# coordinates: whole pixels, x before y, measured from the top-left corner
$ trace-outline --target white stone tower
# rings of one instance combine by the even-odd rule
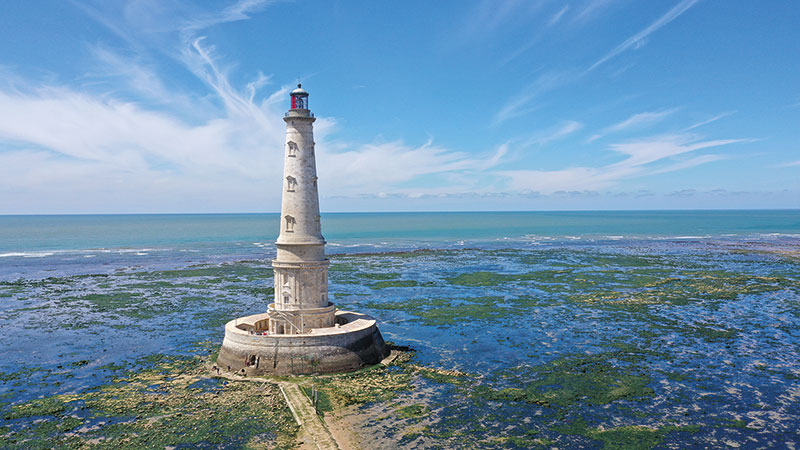
[[[298,88],[291,92],[291,108],[284,117],[286,124],[286,142],[284,150],[284,163],[280,233],[277,243],[277,258],[272,262],[275,278],[275,300],[269,307],[270,318],[269,331],[274,334],[302,334],[313,328],[334,327],[335,307],[328,300],[328,262],[324,252],[325,241],[321,233],[321,228],[313,133],[313,124],[315,119],[308,106],[308,93],[298,84]]]
[[[274,300],[264,312],[230,320],[225,326],[225,336],[216,361],[218,366],[233,372],[251,375],[263,374],[288,375],[349,371],[379,362],[391,352],[384,342],[374,318],[357,312],[336,310],[328,298],[328,261],[324,251],[325,241],[321,232],[313,133],[314,117],[308,107],[308,94],[298,83],[298,89],[291,92],[291,108],[285,115],[286,128],[280,233],[276,243],[278,256],[272,262],[275,280]]]

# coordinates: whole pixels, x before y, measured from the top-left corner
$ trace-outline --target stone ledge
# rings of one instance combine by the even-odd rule
[[[338,319],[348,321],[343,326],[312,329],[310,333],[285,335],[255,335],[235,327],[238,320],[256,321],[266,319],[266,313],[248,316],[228,322],[225,328],[225,336],[218,359],[218,366],[251,375],[260,374],[290,375],[318,373],[344,372],[379,363],[389,353],[374,319],[364,314],[346,311],[339,311],[335,314]]]

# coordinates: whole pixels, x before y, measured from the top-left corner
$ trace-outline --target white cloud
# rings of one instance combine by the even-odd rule
[[[180,28],[185,32],[190,33],[194,31],[205,29],[218,24],[231,22],[250,19],[252,13],[258,12],[274,2],[269,0],[240,0],[230,6],[220,11],[196,16],[180,24]]]
[[[709,119],[693,124],[683,130],[685,131],[689,131],[696,128],[703,126],[707,124],[712,123],[723,118],[730,116],[736,113],[736,111],[729,111],[717,115]]]
[[[562,8],[552,16],[548,22],[548,26],[552,26],[559,22],[567,11],[569,10],[569,5],[566,5]]]
[[[653,138],[624,142],[610,145],[610,149],[627,156],[623,161],[613,164],[612,167],[636,167],[645,165],[667,158],[702,149],[750,141],[746,139],[736,139],[701,141],[697,141],[695,136],[687,135],[666,135]]]
[[[649,35],[680,16],[700,0],[682,0],[668,12],[653,23],[638,33],[632,36],[606,54],[591,66],[587,69],[590,72],[607,61],[632,47],[639,48]]]
[[[800,166],[800,160],[796,160],[798,161],[794,161],[781,164],[777,166],[782,168],[785,167],[791,167]]]
[[[549,171],[531,170],[521,170],[499,171],[499,175],[509,177],[509,188],[514,191],[530,191],[545,194],[550,194],[561,191],[582,191],[603,189],[611,185],[612,178],[600,169],[585,167],[574,167],[565,169]]]
[[[648,174],[653,175],[687,169],[711,162],[722,160],[727,158],[722,155],[708,154],[710,155],[703,155],[692,158],[669,165],[652,171]]]
[[[624,120],[615,124],[605,128],[598,133],[590,137],[586,142],[592,142],[609,134],[619,132],[633,128],[639,128],[656,123],[662,120],[679,109],[676,108],[667,110],[654,112],[646,112],[635,114]]]
[[[426,175],[435,175],[441,179],[451,172],[466,172],[486,170],[498,164],[507,151],[507,146],[501,145],[494,154],[486,158],[475,158],[463,153],[455,152],[434,145],[430,141],[420,147],[412,147],[398,141],[379,144],[370,144],[339,152],[318,152],[320,179],[321,185],[326,186],[324,195],[349,195],[372,194],[380,192],[403,192],[408,190],[400,187],[404,183]],[[432,190],[438,190],[442,186],[434,186],[429,189],[416,189],[428,193]],[[444,185],[449,185],[446,178]],[[469,188],[475,187],[473,182]]]
[[[640,127],[640,126],[652,124],[662,120],[669,115],[678,110],[676,108],[664,111],[656,112],[647,112],[635,114],[625,120],[611,126],[604,130],[609,133],[617,132],[631,128]]]
[[[524,141],[521,147],[526,147],[532,145],[538,145],[543,146],[566,137],[582,129],[584,124],[571,120],[563,122],[554,128],[538,134]]]
[[[614,144],[608,147],[612,150],[626,156],[623,160],[600,167],[572,167],[565,169],[547,171],[541,170],[515,170],[494,172],[499,176],[507,177],[510,189],[517,191],[530,191],[548,194],[560,191],[590,191],[612,187],[620,180],[675,171],[722,159],[720,155],[701,155],[697,157],[664,165],[658,163],[670,162],[675,157],[698,150],[748,141],[743,139],[716,140],[702,141],[691,135],[664,135],[640,140]]]
[[[467,11],[463,21],[453,33],[449,33],[448,37],[454,42],[462,45],[485,37],[497,31],[505,32],[511,27],[525,23],[539,14],[545,3],[540,1],[518,0],[509,0],[500,2],[493,0],[480,0],[475,7]]]
[[[574,22],[587,22],[596,18],[597,17],[610,7],[614,0],[586,0],[580,8],[578,12],[574,17]]]
[[[526,86],[506,103],[494,116],[491,124],[495,126],[509,119],[520,116],[537,108],[528,106],[535,99],[548,92],[563,86],[574,80],[574,75],[564,72],[558,72],[552,71],[540,75],[532,82]]]

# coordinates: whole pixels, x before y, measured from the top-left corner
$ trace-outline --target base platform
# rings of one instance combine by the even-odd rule
[[[229,321],[225,327],[225,335],[216,364],[222,370],[228,370],[249,375],[294,375],[324,373],[345,372],[376,364],[389,354],[375,320],[368,315],[347,311],[337,311],[335,315],[337,326],[333,327],[312,329],[308,334],[261,334],[253,331],[253,325],[267,318],[267,313],[243,317]]]

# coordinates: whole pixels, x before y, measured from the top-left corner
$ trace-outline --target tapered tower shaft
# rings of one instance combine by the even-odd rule
[[[321,230],[313,131],[314,116],[308,108],[308,93],[299,86],[291,94],[292,99],[291,108],[284,117],[286,124],[286,142],[284,148],[284,170],[282,184],[281,227],[277,243],[277,256],[273,263],[275,279],[275,301],[270,306],[270,332],[277,334],[303,334],[314,328],[330,327],[334,325],[334,307],[328,300],[328,261],[325,256],[324,248],[325,242]]]

